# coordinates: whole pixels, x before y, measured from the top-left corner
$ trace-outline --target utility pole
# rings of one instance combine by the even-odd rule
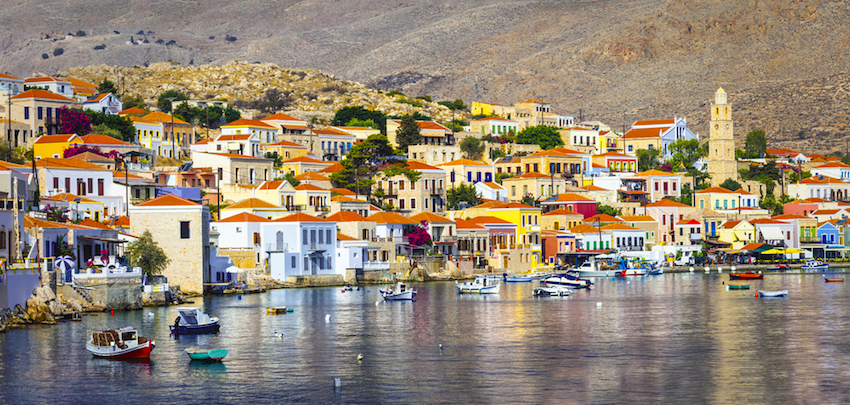
[[[172,158],[176,158],[176,142],[174,130],[174,110],[173,101],[177,99],[177,97],[169,97],[165,99],[169,101],[170,109],[169,113],[171,117],[171,132],[172,138],[171,136],[172,148]]]

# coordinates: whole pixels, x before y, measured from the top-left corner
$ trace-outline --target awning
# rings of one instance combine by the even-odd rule
[[[828,250],[844,250],[845,248],[845,246],[841,245],[827,245],[825,249]]]
[[[772,226],[770,227],[759,227],[760,232],[765,240],[785,240],[784,233],[777,227]]]
[[[710,245],[720,246],[724,246],[731,245],[731,243],[717,240],[706,239],[704,242]]]
[[[776,248],[772,249],[761,252],[761,254],[775,254],[792,253],[785,250],[774,249]]]
[[[83,235],[80,235],[76,237],[78,238],[76,239],[83,239],[97,241],[112,243],[125,243],[128,241],[124,240],[115,238],[102,237],[96,236]]]

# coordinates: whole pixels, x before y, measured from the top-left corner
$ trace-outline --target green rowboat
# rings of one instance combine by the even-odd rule
[[[217,349],[210,350],[194,348],[190,348],[185,350],[185,351],[193,361],[216,362],[222,361],[227,354],[227,350]]]
[[[727,290],[749,290],[751,286],[747,285],[727,285]]]

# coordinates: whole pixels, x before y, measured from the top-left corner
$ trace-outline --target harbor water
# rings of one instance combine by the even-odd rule
[[[215,335],[170,337],[168,327],[177,315],[172,306],[86,316],[83,320],[0,333],[0,404],[62,403],[424,403],[846,403],[850,400],[850,283],[825,283],[821,275],[766,275],[764,280],[732,282],[754,286],[748,291],[727,291],[728,274],[682,274],[597,280],[592,290],[579,290],[569,297],[532,298],[533,283],[504,283],[498,296],[457,295],[453,282],[413,284],[418,293],[414,302],[383,302],[375,285],[342,293],[340,288],[282,289],[254,295],[197,298],[194,305],[221,319],[221,332]],[[134,325],[157,344],[150,361],[111,361],[92,358],[85,350],[87,331]],[[192,364],[183,350],[190,347],[227,349],[229,353],[221,364]],[[752,296],[758,290],[789,290],[788,298],[766,299]],[[294,312],[267,316],[266,307],[293,307]]]

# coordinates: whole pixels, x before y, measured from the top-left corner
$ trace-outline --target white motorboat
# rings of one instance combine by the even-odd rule
[[[533,296],[567,296],[571,295],[572,291],[571,289],[565,286],[559,285],[555,285],[551,286],[547,286],[539,287],[533,289]]]
[[[397,282],[394,289],[381,289],[380,292],[381,296],[386,300],[412,300],[417,293],[415,290],[410,289],[406,283],[401,282]]]
[[[565,286],[573,288],[589,288],[593,283],[589,280],[580,278],[574,275],[568,274],[562,274],[560,275],[555,275],[551,276],[541,279],[541,285],[545,287],[555,285]]]
[[[128,326],[119,329],[99,331],[89,331],[88,335],[89,339],[86,344],[86,349],[95,357],[114,359],[148,359],[155,344],[153,340],[138,336],[138,332],[136,328]]]
[[[498,294],[500,289],[500,282],[491,278],[483,276],[476,276],[476,278],[471,282],[458,283],[456,280],[456,286],[458,293],[465,294]]]
[[[769,298],[782,297],[786,297],[788,293],[788,290],[774,291],[764,291],[758,290],[758,297]]]
[[[201,311],[200,308],[190,307],[185,307],[174,310],[178,312],[178,316],[175,320],[174,324],[169,326],[171,333],[178,334],[190,334],[217,333],[220,328],[219,319],[216,317],[211,317]]]
[[[586,261],[580,266],[570,271],[570,273],[580,278],[587,277],[614,277],[620,275],[621,270],[617,269],[602,270],[595,261],[591,260]]]
[[[820,272],[828,270],[828,264],[819,260],[808,260],[801,266],[801,270],[805,272]]]

